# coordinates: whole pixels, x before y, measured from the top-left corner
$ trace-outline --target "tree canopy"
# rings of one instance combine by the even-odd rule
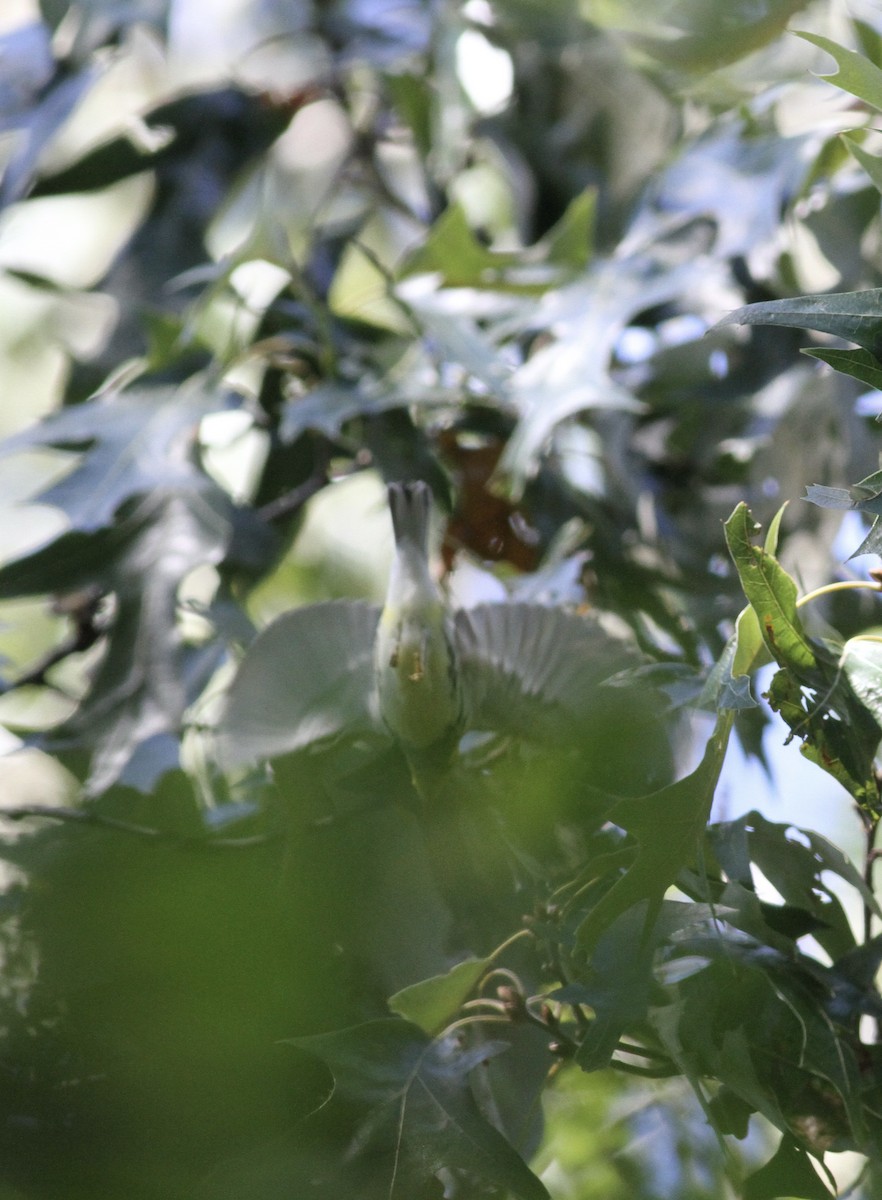
[[[882,730],[880,396],[882,389],[882,19],[874,4],[780,0],[503,0],[198,4],[197,0],[17,0],[0,17],[0,722],[3,726],[0,927],[0,1200],[544,1199],[877,1196],[882,1187],[881,914],[875,886]],[[384,485],[417,479],[432,487],[438,574],[449,596],[474,720],[428,793],[372,708],[373,637],[392,545]],[[767,769],[770,740],[797,742],[842,811],[843,844],[737,797],[735,817],[713,806],[730,748]],[[858,862],[844,848],[856,826],[864,847]]]

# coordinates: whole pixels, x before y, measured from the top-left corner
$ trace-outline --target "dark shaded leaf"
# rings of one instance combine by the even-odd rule
[[[549,1200],[546,1189],[501,1134],[483,1118],[471,1092],[468,1076],[473,1070],[506,1048],[505,1043],[489,1042],[463,1048],[455,1037],[431,1038],[417,1026],[402,1020],[378,1021],[333,1033],[290,1039],[289,1043],[322,1059],[332,1071],[340,1095],[372,1106],[361,1142],[384,1160],[389,1198],[407,1198],[408,1188],[421,1184],[441,1169],[457,1171],[503,1188],[522,1200]]]
[[[808,1155],[792,1137],[784,1136],[773,1158],[746,1180],[743,1193],[745,1200],[778,1200],[782,1197],[796,1197],[802,1200],[825,1200],[834,1195],[811,1165]]]
[[[608,1067],[623,1032],[644,1019],[650,995],[652,961],[659,935],[647,936],[647,904],[637,903],[619,915],[602,934],[592,952],[590,961],[578,983],[568,985],[552,993],[552,998],[567,1004],[590,1007],[595,1017],[585,1031],[576,1054],[576,1062],[586,1073]]]
[[[40,595],[77,590],[103,579],[107,581],[111,565],[136,534],[138,528],[129,521],[88,533],[73,531],[64,534],[29,554],[0,566],[0,595],[4,598],[19,596]]]
[[[665,892],[675,881],[680,871],[696,855],[708,817],[725,755],[732,723],[732,713],[719,717],[699,766],[688,776],[651,795],[619,800],[609,811],[610,820],[636,837],[638,852],[633,862],[581,921],[577,934],[581,946],[592,946],[603,931],[621,914],[644,901],[649,901],[646,924],[648,930]],[[660,814],[664,816],[666,833],[664,839],[658,836]]]

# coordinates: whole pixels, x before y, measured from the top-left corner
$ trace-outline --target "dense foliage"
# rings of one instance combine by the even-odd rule
[[[880,247],[882,20],[874,5],[682,0],[229,3],[209,18],[197,0],[14,4],[0,31],[0,457],[4,782],[0,1092],[1,1198],[522,1198],[658,1197],[878,1195],[882,1185],[880,910],[874,891],[882,702],[877,575],[842,557],[882,550],[877,391],[882,390],[882,257]],[[499,724],[466,738],[428,806],[397,747],[370,725],[361,700],[389,544],[383,482],[423,478],[436,496],[441,567],[458,605],[530,606],[531,654],[556,645],[539,704],[495,698]],[[827,838],[751,809],[708,823],[728,747],[764,762],[769,722],[831,780],[832,801],[861,826],[866,860],[857,864]],[[560,715],[576,688],[591,692],[590,719],[562,734]],[[616,649],[577,671],[580,630]]]

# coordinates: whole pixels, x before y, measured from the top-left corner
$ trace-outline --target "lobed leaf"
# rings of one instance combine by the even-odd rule
[[[873,108],[882,111],[882,71],[865,55],[848,49],[822,35],[796,30],[795,35],[829,53],[836,62],[838,70],[830,74],[822,74],[821,78],[829,80],[838,87],[862,100]]]
[[[333,1073],[339,1094],[371,1107],[361,1140],[362,1151],[368,1149],[384,1164],[389,1200],[403,1200],[423,1188],[439,1170],[462,1172],[506,1190],[519,1200],[549,1200],[548,1192],[508,1142],[482,1115],[469,1084],[470,1072],[507,1048],[504,1042],[486,1042],[463,1048],[455,1037],[433,1038],[411,1022],[390,1018],[335,1032],[291,1039],[287,1042],[322,1059]]]
[[[609,817],[617,825],[633,835],[638,847],[633,863],[582,919],[577,930],[578,943],[584,947],[592,946],[617,917],[643,902],[648,902],[645,918],[646,930],[651,927],[665,891],[674,883],[681,869],[696,855],[708,817],[725,755],[733,719],[732,712],[721,714],[709,739],[701,762],[690,775],[650,795],[617,801],[610,810]],[[662,815],[665,823],[665,837],[657,836]]]

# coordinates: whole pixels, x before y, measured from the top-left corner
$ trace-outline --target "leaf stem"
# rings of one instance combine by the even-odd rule
[[[870,580],[840,580],[822,586],[807,593],[796,601],[796,607],[800,608],[809,602],[837,591],[862,589],[878,592],[882,591],[882,583]]]

